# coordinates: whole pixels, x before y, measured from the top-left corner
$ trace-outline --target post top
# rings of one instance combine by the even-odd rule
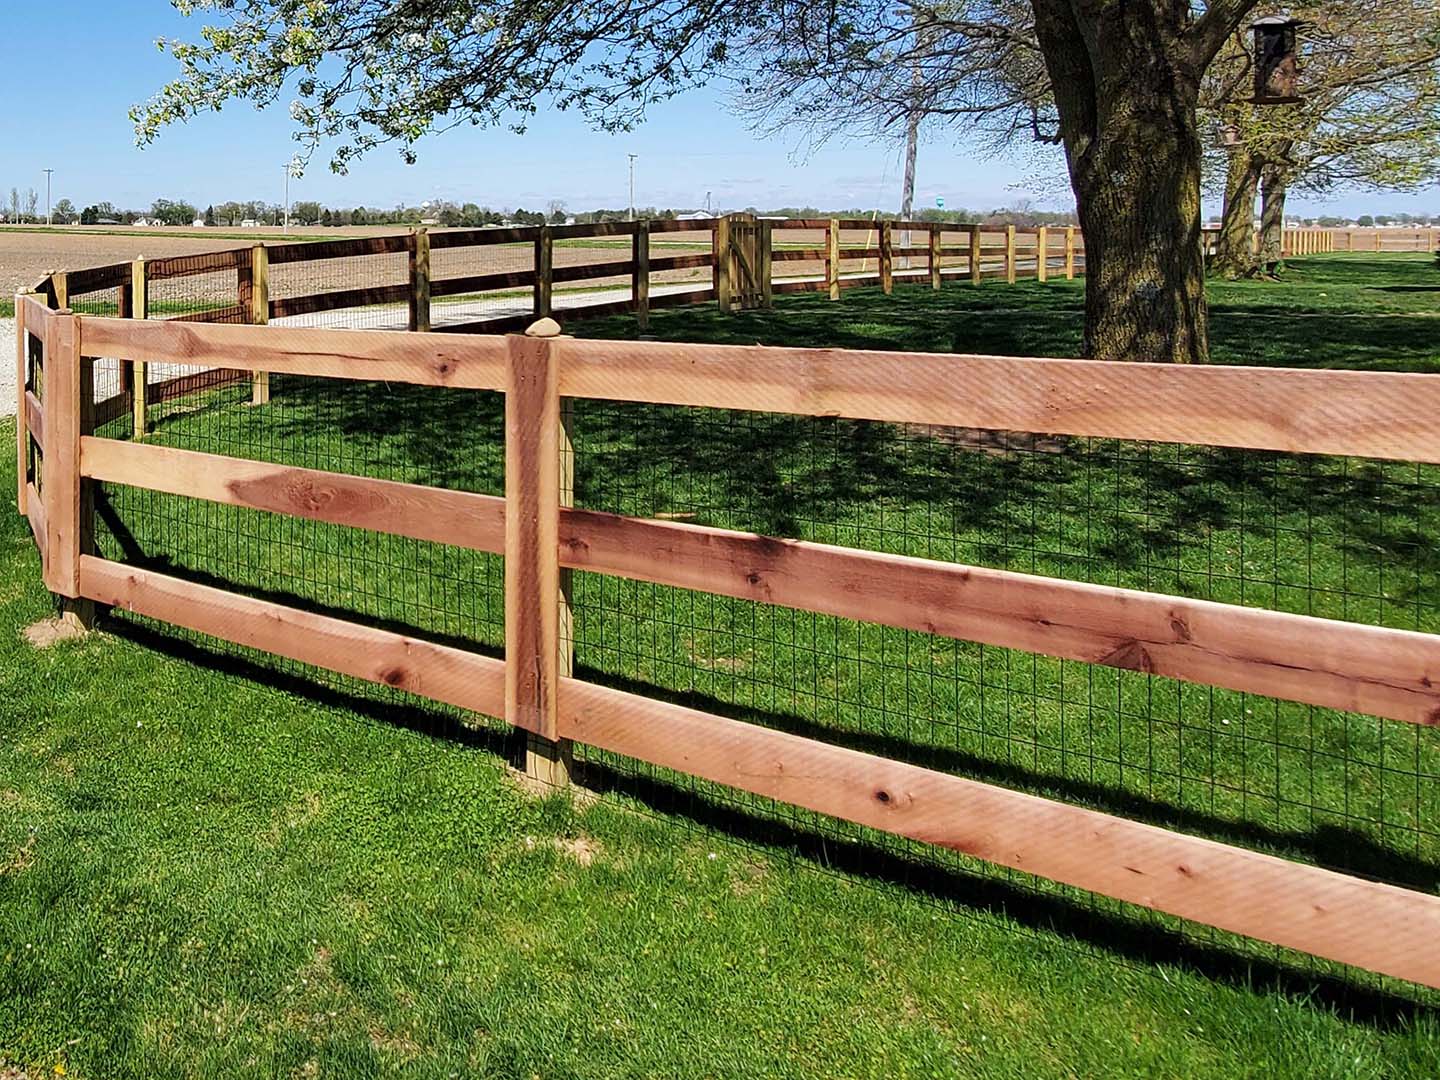
[[[552,318],[546,317],[538,320],[530,325],[525,331],[525,336],[539,338],[551,338],[560,336],[562,332],[559,324]]]

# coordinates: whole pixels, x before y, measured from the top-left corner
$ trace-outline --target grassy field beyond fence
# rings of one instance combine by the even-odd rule
[[[1433,1076],[1440,1030],[1409,991],[1011,874],[590,754],[600,801],[536,800],[505,775],[494,730],[391,694],[124,618],[94,637],[35,652],[20,633],[49,609],[24,523],[7,513],[0,535],[0,719],[0,1061],[83,1076],[278,1075],[1181,1075]],[[574,419],[579,505],[1432,631],[1440,629],[1440,475],[1412,465],[578,402]],[[579,574],[576,585],[577,659],[589,676],[878,752],[1434,892],[1440,885],[1440,745],[1432,731],[670,589]],[[504,638],[499,558],[129,489],[104,490],[97,514],[105,555],[486,651]],[[240,386],[160,406],[152,440],[168,445],[494,494],[503,486],[499,396],[275,378],[271,405],[251,410]],[[1282,283],[1211,287],[1216,362],[1436,371],[1440,278],[1425,255],[1299,259]],[[653,314],[650,332],[667,339],[1066,356],[1078,352],[1081,283],[1020,284],[782,297],[774,311],[732,316],[695,308]],[[631,319],[577,325],[585,335],[631,336]]]

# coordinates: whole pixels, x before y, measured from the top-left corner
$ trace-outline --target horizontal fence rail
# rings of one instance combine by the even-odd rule
[[[503,720],[550,747],[576,742],[1193,921],[1428,986],[1440,988],[1440,896],[1289,859],[590,682],[575,675],[566,642],[572,634],[568,573],[582,572],[729,597],[1377,717],[1432,739],[1440,719],[1440,635],[575,507],[566,400],[589,399],[864,420],[1440,463],[1440,379],[1432,375],[1103,363],[1073,360],[590,341],[548,336],[484,336],[116,319],[53,311],[35,296],[17,303],[22,415],[18,501],[41,547],[45,585],[72,605],[99,604]],[[272,374],[504,394],[504,497],[97,436],[93,357],[135,365],[200,365],[255,379]],[[504,659],[99,556],[93,540],[94,491],[115,486],[504,556]]]

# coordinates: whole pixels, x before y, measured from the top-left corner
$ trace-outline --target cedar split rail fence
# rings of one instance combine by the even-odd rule
[[[572,746],[599,750],[1250,938],[1431,987],[1440,987],[1440,897],[1428,887],[1388,883],[722,715],[576,676],[569,575],[581,572],[734,599],[1314,706],[1314,725],[1355,712],[1433,740],[1440,717],[1440,635],[688,523],[576,508],[569,408],[583,401],[865,420],[927,431],[1021,432],[1440,464],[1440,377],[1415,374],[1117,364],[1086,361],[567,339],[548,321],[519,336],[244,325],[317,304],[267,298],[264,257],[230,252],[242,289],[228,322],[103,317],[52,306],[71,292],[123,287],[126,314],[145,314],[142,280],[81,271],[17,299],[20,378],[18,503],[41,551],[45,586],[83,620],[96,604],[495,718],[527,734],[531,771],[564,781]],[[490,655],[101,555],[96,548],[96,493],[137,490],[503,556],[503,656]],[[144,401],[203,394],[238,373],[253,384],[252,401],[266,404],[271,376],[504,396],[503,497],[146,443]],[[765,277],[742,245],[730,290],[763,294]],[[99,427],[134,411],[135,439],[101,437]],[[101,359],[124,370],[114,394],[96,386]],[[424,277],[424,242],[407,253],[411,271]],[[771,230],[748,222],[745,244]]]

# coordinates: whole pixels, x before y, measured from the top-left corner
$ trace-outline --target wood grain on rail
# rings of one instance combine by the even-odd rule
[[[570,396],[990,429],[1440,462],[1440,376],[1431,374],[1178,365],[825,349],[586,340],[561,342],[561,393]]]
[[[1370,881],[965,778],[950,775],[577,680],[564,679],[560,688],[560,735],[673,770],[887,832],[962,852],[980,859],[1294,949],[1440,988],[1440,897]]]
[[[390,381],[455,388],[498,390],[504,385],[505,345],[501,337],[466,336],[432,333],[386,333],[373,331],[141,321],[86,317],[86,346],[94,356],[335,378]]]
[[[86,555],[80,560],[81,595],[97,602],[256,649],[491,716],[501,715],[504,697],[504,663],[500,660],[420,639],[221,590],[179,578]]]

